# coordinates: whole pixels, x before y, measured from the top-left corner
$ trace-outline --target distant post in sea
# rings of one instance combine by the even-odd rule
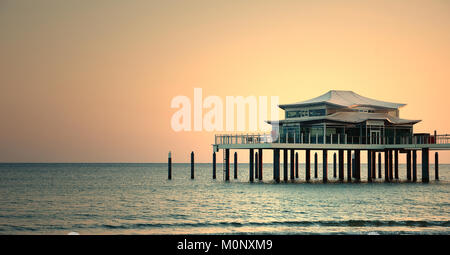
[[[194,179],[194,153],[192,150],[191,155],[191,179]]]
[[[171,180],[172,178],[172,162],[171,153],[169,150],[168,157],[168,179]]]
[[[213,152],[213,179],[216,179],[216,152]]]
[[[238,171],[238,161],[237,152],[235,152],[234,155],[234,179],[235,179],[239,178],[237,177]]]

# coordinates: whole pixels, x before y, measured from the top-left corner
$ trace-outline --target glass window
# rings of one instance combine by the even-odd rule
[[[309,116],[324,116],[325,114],[325,109],[316,109],[312,110],[309,110]]]
[[[292,118],[297,117],[297,111],[287,111],[286,119],[287,118]]]

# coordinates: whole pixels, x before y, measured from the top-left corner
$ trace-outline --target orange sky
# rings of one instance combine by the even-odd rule
[[[210,162],[214,132],[173,132],[169,122],[176,109],[170,108],[171,99],[179,94],[193,98],[193,87],[203,88],[203,97],[210,95],[225,96],[264,96],[279,95],[281,104],[309,99],[333,89],[351,90],[371,98],[409,104],[400,111],[401,117],[424,120],[415,126],[415,132],[450,133],[450,119],[447,112],[450,108],[450,1],[69,1],[1,1],[0,6],[0,162],[165,162],[169,150],[173,151],[175,162],[188,162],[190,150],[196,150],[196,162]],[[450,163],[450,153],[441,153],[441,161]],[[239,157],[248,160],[247,151]],[[271,162],[271,153],[267,153],[266,160]]]

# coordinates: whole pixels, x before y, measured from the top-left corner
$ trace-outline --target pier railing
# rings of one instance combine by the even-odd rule
[[[391,145],[400,144],[450,144],[450,134],[437,135],[435,136],[427,134],[415,134],[412,136],[349,136],[345,134],[333,134],[324,136],[316,134],[314,135],[309,134],[307,135],[302,135],[288,134],[281,136],[274,135],[270,133],[259,133],[255,134],[225,134],[215,135],[215,144],[251,144],[274,143],[314,144],[393,144]]]

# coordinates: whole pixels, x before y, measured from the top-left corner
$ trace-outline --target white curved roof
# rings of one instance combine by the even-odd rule
[[[305,117],[295,118],[291,118],[278,121],[282,123],[287,123],[306,122],[311,121],[326,120],[339,122],[354,123],[360,123],[369,120],[381,120],[386,121],[392,124],[414,124],[420,122],[420,120],[415,120],[403,119],[396,117],[390,115],[386,113],[375,113],[353,112],[339,112],[324,116]],[[276,123],[276,121],[266,121],[270,124],[272,123]]]
[[[407,104],[387,102],[373,99],[362,96],[351,91],[332,90],[318,97],[304,101],[299,102],[291,104],[287,104],[279,105],[282,109],[289,107],[293,107],[307,105],[315,104],[326,103],[342,107],[351,108],[359,106],[380,107],[382,108],[397,109]]]

